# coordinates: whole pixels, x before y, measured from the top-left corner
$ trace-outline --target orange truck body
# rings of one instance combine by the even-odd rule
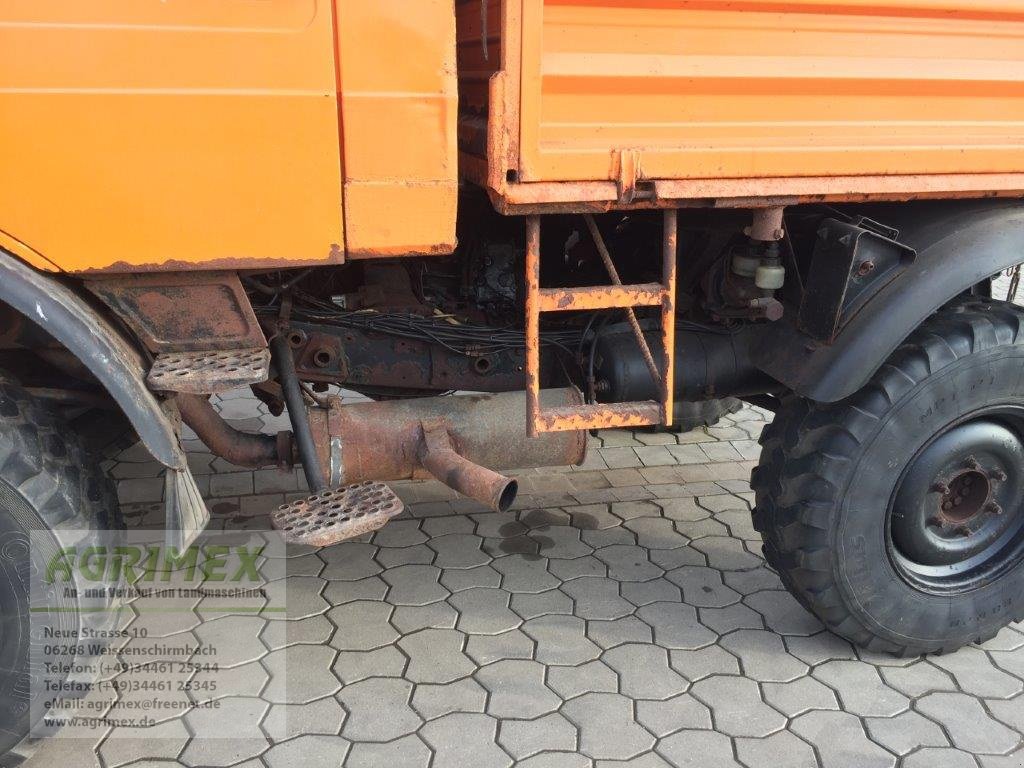
[[[818,200],[1024,195],[1024,0],[463,0],[90,0],[8,0],[0,11],[0,246],[42,269],[76,272],[286,267],[338,263],[350,259],[449,253],[454,249],[459,177],[485,187],[504,213],[689,205],[762,205]]]

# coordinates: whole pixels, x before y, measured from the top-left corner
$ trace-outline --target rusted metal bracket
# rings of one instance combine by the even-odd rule
[[[613,286],[550,289],[540,288],[540,217],[527,216],[526,284],[527,288],[526,305],[527,432],[531,438],[549,432],[643,426],[672,423],[675,339],[676,256],[678,232],[677,210],[671,209],[664,212],[663,257],[663,278],[661,283],[623,286],[593,217],[587,216],[587,224],[611,278]],[[662,400],[625,403],[570,406],[542,410],[540,400],[540,315],[545,312],[608,309],[628,309],[628,316],[654,380],[658,382]],[[661,342],[664,373],[659,370],[633,311],[636,306],[661,306]]]

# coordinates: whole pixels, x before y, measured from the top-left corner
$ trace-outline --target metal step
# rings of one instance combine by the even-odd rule
[[[157,356],[147,378],[147,383],[152,390],[198,394],[214,394],[265,381],[269,378],[270,351],[266,348],[250,348],[230,350],[174,353],[162,353]]]
[[[309,497],[280,506],[271,516],[272,524],[287,542],[317,546],[328,546],[377,530],[404,510],[404,504],[390,487],[381,482],[369,481],[318,493]]]

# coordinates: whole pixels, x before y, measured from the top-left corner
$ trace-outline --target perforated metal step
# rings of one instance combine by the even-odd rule
[[[322,492],[281,506],[271,516],[272,524],[287,541],[315,546],[327,546],[377,530],[403,511],[404,505],[391,488],[381,482],[367,482]]]
[[[270,351],[266,348],[254,348],[207,352],[165,353],[158,355],[147,378],[148,387],[156,391],[167,391],[194,394],[214,394],[265,381],[269,378]]]

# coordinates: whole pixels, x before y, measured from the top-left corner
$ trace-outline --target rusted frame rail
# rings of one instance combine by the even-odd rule
[[[664,226],[662,253],[663,266],[662,283],[623,286],[593,218],[587,217],[588,227],[614,285],[558,289],[548,289],[540,287],[540,216],[526,217],[526,351],[527,429],[530,437],[549,432],[672,424],[675,337],[676,256],[678,235],[677,210],[669,209],[663,214]],[[626,309],[632,327],[654,380],[659,384],[661,400],[623,403],[573,406],[542,410],[540,403],[540,315],[548,312],[611,309]],[[664,371],[659,371],[633,311],[636,306],[661,306],[661,343]]]

